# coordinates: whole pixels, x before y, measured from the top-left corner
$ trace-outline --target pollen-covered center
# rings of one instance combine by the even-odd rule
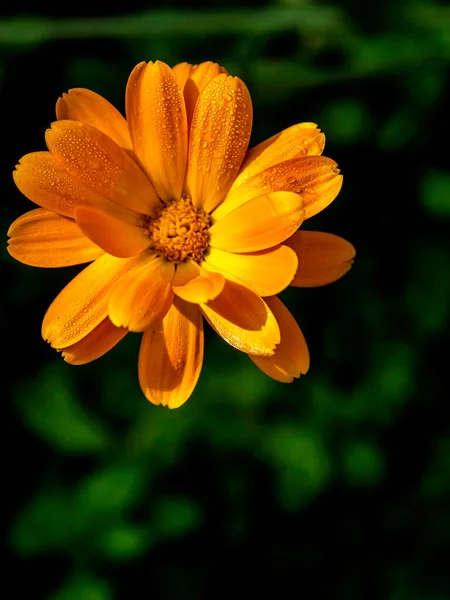
[[[208,246],[210,237],[209,230],[211,223],[210,217],[201,209],[195,209],[189,196],[172,201],[161,209],[158,215],[149,222],[149,232],[151,240],[150,248],[159,255],[175,263],[179,263],[189,258],[198,263],[202,262],[204,254]]]

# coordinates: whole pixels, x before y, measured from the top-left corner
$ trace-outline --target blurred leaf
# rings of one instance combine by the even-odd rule
[[[202,520],[202,513],[197,503],[191,498],[184,496],[178,495],[176,496],[162,496],[157,498],[152,507],[152,522],[153,530],[158,537],[165,539],[177,538],[188,534],[192,531],[198,528]]]
[[[149,535],[147,529],[142,525],[136,525],[129,523],[120,523],[114,525],[102,534],[96,542],[96,546],[107,558],[115,560],[127,560],[135,558],[141,555],[147,550],[149,543]]]
[[[11,532],[11,540],[13,548],[21,555],[38,554],[49,551],[60,550],[69,545],[76,535],[76,528],[71,504],[65,493],[61,490],[47,490],[39,491],[20,512]]]
[[[429,170],[424,176],[421,182],[421,188],[420,201],[423,207],[434,217],[448,219],[450,218],[450,174],[445,172]]]
[[[443,244],[429,242],[422,242],[417,246],[412,266],[412,272],[409,279],[409,283],[406,293],[406,300],[405,304],[414,328],[419,335],[445,333],[450,307],[450,279],[448,275],[450,268],[450,254]]]
[[[285,423],[281,423],[272,427],[266,440],[268,457],[274,466],[279,483],[278,492],[282,503],[287,510],[295,510],[299,506],[310,501],[315,495],[325,487],[329,480],[331,473],[331,466],[329,457],[321,439],[315,431]]]
[[[38,380],[26,383],[16,391],[16,399],[22,417],[29,428],[57,450],[66,454],[79,455],[102,451],[109,445],[109,437],[103,425],[84,409],[80,402],[63,364],[58,367],[52,364],[44,368]]]
[[[344,449],[343,464],[343,474],[346,481],[351,485],[374,485],[378,483],[383,475],[384,467],[384,461],[383,456],[380,450],[376,445],[363,441],[350,442]]]
[[[323,130],[327,132],[327,136],[332,139],[337,143],[349,144],[358,141],[369,134],[373,124],[373,120],[370,114],[362,102],[356,99],[341,99],[329,103],[322,112],[320,123]]]
[[[418,134],[418,116],[408,106],[392,114],[379,129],[378,136],[378,145],[382,151],[386,151],[395,150],[404,146],[410,142]]]
[[[113,600],[114,595],[109,583],[105,580],[97,578],[92,574],[84,574],[71,579],[59,590],[50,596],[49,600]]]
[[[118,513],[132,506],[141,499],[147,476],[146,467],[136,462],[131,462],[124,464],[113,464],[98,471],[95,471],[82,480],[75,492],[74,501],[76,509],[82,518],[87,518],[114,513]]]

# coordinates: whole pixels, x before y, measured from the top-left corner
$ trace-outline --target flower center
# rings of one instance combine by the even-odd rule
[[[201,209],[195,209],[192,204],[191,198],[187,196],[170,202],[161,209],[157,217],[151,219],[148,226],[151,243],[150,247],[154,252],[172,262],[179,263],[189,258],[198,263],[202,262],[206,250],[208,246],[210,237],[209,230],[211,223],[210,217]]]

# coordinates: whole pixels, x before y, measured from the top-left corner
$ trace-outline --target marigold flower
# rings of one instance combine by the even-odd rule
[[[82,364],[95,360],[112,348],[129,332],[143,332],[138,365],[140,388],[151,402],[175,408],[184,403],[193,392],[201,370],[203,355],[203,316],[226,342],[247,354],[262,371],[278,381],[289,382],[309,369],[308,349],[299,326],[276,295],[288,286],[320,286],[340,278],[350,267],[355,253],[351,244],[332,234],[298,230],[303,220],[313,216],[331,203],[341,188],[342,178],[335,162],[322,156],[325,138],[314,123],[302,123],[289,128],[247,151],[252,123],[252,102],[245,83],[210,61],[194,66],[184,63],[171,68],[160,61],[138,64],[130,75],[126,90],[126,120],[106,99],[87,89],[72,89],[56,102],[56,120],[46,132],[47,151],[28,154],[21,159],[13,174],[16,185],[25,196],[40,207],[19,217],[9,228],[9,252],[16,260],[37,267],[60,267],[91,262],[56,297],[44,317],[41,334],[70,364]]]

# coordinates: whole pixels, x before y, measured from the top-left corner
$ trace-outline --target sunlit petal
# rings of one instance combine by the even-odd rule
[[[259,251],[272,247],[284,241],[296,231],[302,222],[304,213],[302,197],[292,192],[274,192],[254,198],[238,207],[214,224],[210,230],[211,239],[210,243],[212,247],[232,252],[243,253]],[[212,217],[215,219],[215,212]]]
[[[51,268],[81,264],[95,260],[104,253],[102,249],[85,237],[75,222],[45,209],[39,208],[26,213],[17,219],[10,227],[8,231],[9,240],[8,251],[13,257],[21,262],[31,266]]]
[[[240,167],[248,146],[252,123],[252,105],[250,95],[245,85],[240,79],[222,74],[216,77],[203,89],[196,103],[191,125],[187,179],[187,188],[196,207],[202,207],[207,212],[211,212],[221,201],[229,189]]]
[[[154,322],[162,319],[169,309],[173,299],[173,294],[171,286],[175,269],[173,264],[161,258],[144,253],[135,258],[131,268],[113,285],[109,298],[108,307],[108,314],[113,324],[119,327],[125,327],[131,331],[142,331]]]
[[[175,294],[187,302],[198,303],[205,303],[216,298],[222,292],[225,282],[223,275],[210,272],[202,268],[193,261],[188,261],[179,264],[173,281],[173,290]]]
[[[139,63],[132,72],[128,82],[126,94],[126,113],[134,150],[145,169],[161,199],[165,201],[180,198],[186,170],[188,136],[185,104],[182,92],[177,83],[173,70],[163,62]]]
[[[106,318],[83,338],[76,343],[63,349],[62,356],[65,361],[73,365],[80,365],[89,363],[99,358],[105,354],[121,341],[128,332],[126,329],[115,327],[108,318]]]
[[[97,128],[108,136],[120,146],[127,149],[131,149],[131,141],[126,120],[121,114],[113,105],[100,95],[90,90],[82,88],[74,88],[57,100],[56,113],[58,120],[73,120],[82,122]]]

